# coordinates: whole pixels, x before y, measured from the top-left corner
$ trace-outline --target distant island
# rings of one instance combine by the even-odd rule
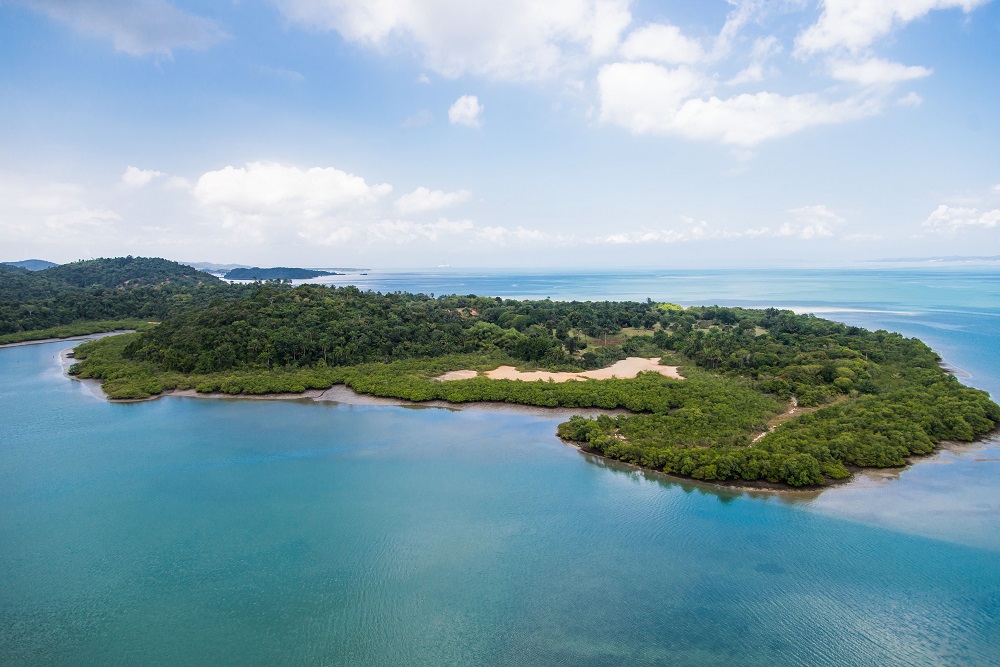
[[[883,258],[870,260],[866,260],[866,263],[995,263],[1000,262],[1000,255],[984,256],[964,256],[952,255],[949,256],[909,257]]]
[[[2,262],[6,265],[23,268],[30,271],[39,271],[59,265],[57,264],[46,260],[36,259],[29,259],[13,262]]]
[[[940,358],[921,341],[885,331],[871,331],[785,310],[634,302],[524,301],[472,295],[381,294],[352,287],[226,282],[164,259],[115,257],[34,272],[0,266],[0,343],[122,329],[137,331],[78,345],[71,374],[99,380],[111,400],[141,400],[175,391],[237,395],[297,393],[345,385],[361,393],[413,401],[492,402],[550,407],[617,410],[620,415],[574,416],[557,427],[559,436],[588,452],[668,474],[721,483],[820,486],[849,478],[857,469],[905,466],[911,456],[929,454],[944,440],[974,441],[1000,424],[1000,408],[985,392],[964,386],[939,366]]]
[[[223,277],[227,280],[303,280],[326,276],[345,275],[337,272],[313,269],[282,267],[267,268],[253,267],[237,267],[226,272]]]

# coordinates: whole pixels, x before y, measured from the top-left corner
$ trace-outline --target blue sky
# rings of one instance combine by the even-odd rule
[[[885,256],[1000,255],[1000,3],[983,0],[707,0],[695,3],[612,0],[464,0],[249,0],[209,3],[162,0],[0,0],[0,246],[4,261],[35,257],[59,261],[126,254],[274,266],[702,266],[843,265]]]

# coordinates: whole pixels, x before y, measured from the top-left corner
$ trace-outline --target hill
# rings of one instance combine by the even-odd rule
[[[305,280],[324,276],[343,275],[338,273],[313,269],[282,267],[267,268],[253,267],[237,267],[227,272],[223,277],[228,280]]]
[[[28,259],[15,262],[5,262],[2,264],[23,268],[32,271],[38,271],[56,266],[59,266],[56,263],[38,259]]]
[[[115,324],[122,321],[139,319],[158,321],[172,313],[199,307],[212,298],[229,299],[241,295],[246,286],[231,285],[213,276],[199,272],[190,267],[161,259],[127,257],[83,261],[36,271],[0,264],[0,342],[12,342],[61,336],[68,331],[87,333],[99,331],[98,323],[107,330],[135,327]],[[66,329],[71,324],[77,329]]]
[[[197,285],[219,281],[216,277],[188,266],[164,259],[127,256],[115,258],[101,258],[70,263],[49,268],[39,272],[47,278],[69,286],[83,288],[93,287],[118,288],[166,284],[179,285]]]

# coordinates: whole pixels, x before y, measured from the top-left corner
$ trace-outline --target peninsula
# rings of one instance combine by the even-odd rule
[[[849,477],[856,468],[904,466],[910,456],[930,453],[943,440],[973,440],[991,431],[1000,420],[1000,407],[984,392],[967,387],[939,367],[939,357],[919,340],[884,331],[875,332],[785,310],[697,306],[685,308],[670,303],[522,301],[472,295],[383,294],[346,287],[279,284],[232,284],[216,280],[182,280],[189,268],[176,268],[177,280],[126,278],[117,262],[102,259],[115,273],[114,287],[79,287],[68,277],[57,279],[17,269],[15,290],[0,290],[0,334],[42,337],[56,325],[68,327],[89,325],[72,315],[92,305],[107,327],[121,328],[119,315],[140,319],[139,331],[78,345],[72,374],[101,380],[110,399],[137,400],[174,390],[232,394],[296,393],[343,384],[361,393],[417,401],[489,401],[548,407],[615,409],[623,414],[571,418],[558,427],[559,436],[597,454],[666,473],[710,481],[762,481],[795,487],[823,485]],[[25,322],[42,322],[51,328],[26,331]],[[22,295],[16,305],[10,301],[12,291]]]
[[[284,267],[265,268],[253,267],[238,267],[227,271],[223,277],[227,280],[257,280],[261,281],[274,280],[306,280],[315,278],[339,275],[343,274],[324,270]]]

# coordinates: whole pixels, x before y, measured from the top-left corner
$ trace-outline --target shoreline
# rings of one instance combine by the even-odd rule
[[[508,412],[545,417],[568,417],[573,415],[592,416],[604,415],[615,416],[629,413],[621,409],[550,407],[491,401],[481,401],[454,403],[439,399],[418,401],[388,397],[381,397],[360,393],[345,385],[339,384],[326,389],[310,389],[300,393],[244,394],[228,394],[220,392],[200,393],[193,389],[181,389],[167,390],[158,395],[137,399],[111,399],[102,391],[100,379],[80,378],[69,374],[69,369],[76,361],[70,354],[74,348],[70,347],[62,351],[59,356],[63,375],[73,381],[83,383],[96,398],[115,404],[143,403],[171,397],[222,400],[248,400],[252,401],[291,400],[333,403],[356,406],[374,406],[445,409],[454,411],[471,410],[486,412]]]
[[[48,343],[68,341],[79,341],[94,340],[109,336],[130,333],[135,333],[136,330],[131,330],[124,329],[105,332],[99,332],[88,334],[80,334],[62,338],[53,338],[39,339],[12,343],[0,344],[0,349]]]
[[[193,389],[168,390],[157,395],[139,399],[111,399],[103,392],[100,380],[75,377],[68,372],[75,360],[71,355],[75,346],[60,351],[59,362],[64,376],[87,387],[95,398],[111,403],[143,403],[169,397],[224,400],[291,400],[359,406],[371,406],[444,409],[454,411],[469,410],[496,413],[508,413],[546,417],[569,417],[575,415],[587,417],[629,414],[627,410],[535,406],[503,402],[485,401],[454,403],[439,399],[420,402],[403,399],[362,394],[343,384],[334,385],[326,389],[310,389],[300,393],[258,394],[228,394],[220,392],[200,393]],[[583,444],[555,436],[560,442],[604,463],[623,467],[675,482],[681,482],[717,490],[727,489],[735,492],[793,497],[816,497],[826,490],[869,481],[872,475],[899,474],[913,465],[956,447],[974,447],[1000,437],[1000,425],[993,430],[969,442],[941,441],[927,455],[909,455],[906,466],[886,468],[865,468],[848,466],[852,476],[839,480],[833,480],[822,486],[798,487],[758,480],[701,480],[665,472],[610,458],[586,449]],[[114,335],[125,331],[88,335],[79,338],[87,339]],[[72,339],[57,339],[37,342],[58,342]],[[12,346],[34,343],[26,342]]]

